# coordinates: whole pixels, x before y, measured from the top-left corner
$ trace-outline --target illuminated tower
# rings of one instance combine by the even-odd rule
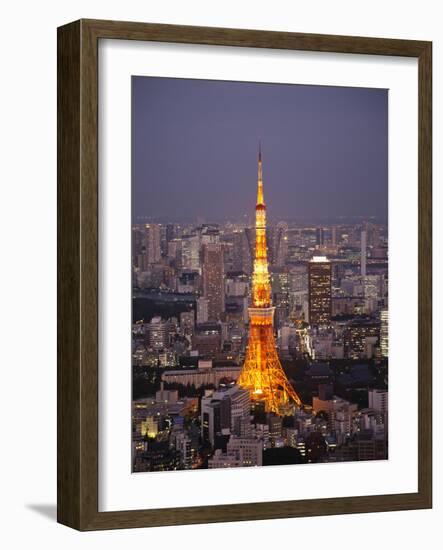
[[[256,210],[256,224],[255,255],[252,280],[252,303],[249,309],[249,338],[245,360],[238,382],[241,387],[250,390],[251,400],[264,402],[265,411],[282,415],[289,412],[293,404],[301,407],[301,401],[289,382],[282,368],[277,352],[273,328],[274,308],[271,302],[271,288],[268,267],[266,237],[266,206],[264,201],[262,173],[262,157],[260,148],[258,160],[258,188]]]

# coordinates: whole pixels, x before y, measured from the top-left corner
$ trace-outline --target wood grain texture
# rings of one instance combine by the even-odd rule
[[[80,483],[80,418],[82,402],[80,398],[80,261],[80,186],[80,43],[79,39],[80,23],[77,22],[58,30],[57,129],[58,133],[57,170],[58,185],[57,208],[57,248],[58,260],[57,283],[58,304],[57,321],[58,340],[57,351],[58,360],[57,371],[57,416],[57,507],[58,521],[73,526],[79,526],[79,512],[81,504]]]
[[[431,312],[432,259],[431,205],[432,97],[431,93],[432,51],[430,42],[274,32],[254,30],[222,29],[108,21],[82,20],[58,28],[58,522],[80,530],[107,529],[293,517],[428,508],[432,506],[432,434],[431,421],[432,401],[431,349],[432,339]],[[419,411],[419,485],[417,493],[406,494],[212,506],[111,512],[98,512],[98,187],[98,41],[102,38],[312,51],[417,57],[419,61],[419,277]]]

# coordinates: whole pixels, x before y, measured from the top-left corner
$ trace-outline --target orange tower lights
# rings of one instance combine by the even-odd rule
[[[250,390],[252,401],[263,401],[266,411],[282,415],[290,411],[292,405],[302,406],[301,400],[288,380],[278,357],[273,328],[274,307],[272,307],[270,278],[268,268],[266,237],[266,206],[264,200],[262,170],[262,155],[260,146],[258,160],[258,184],[255,227],[256,231],[255,254],[252,282],[252,303],[249,309],[249,337],[245,360],[238,382],[241,387]]]

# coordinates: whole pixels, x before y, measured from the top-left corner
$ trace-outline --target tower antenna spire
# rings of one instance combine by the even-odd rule
[[[257,205],[264,205],[263,183],[262,163],[262,159],[261,140],[259,140],[259,144],[258,165],[258,180],[257,201]]]

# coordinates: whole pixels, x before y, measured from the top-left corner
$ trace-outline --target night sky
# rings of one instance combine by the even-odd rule
[[[387,219],[388,197],[388,91],[379,89],[252,83],[142,77],[133,77],[133,221],[198,221],[203,222],[252,219],[256,194],[258,141],[262,142],[264,187],[269,219],[274,221],[333,220],[356,217],[376,217],[380,222]]]

